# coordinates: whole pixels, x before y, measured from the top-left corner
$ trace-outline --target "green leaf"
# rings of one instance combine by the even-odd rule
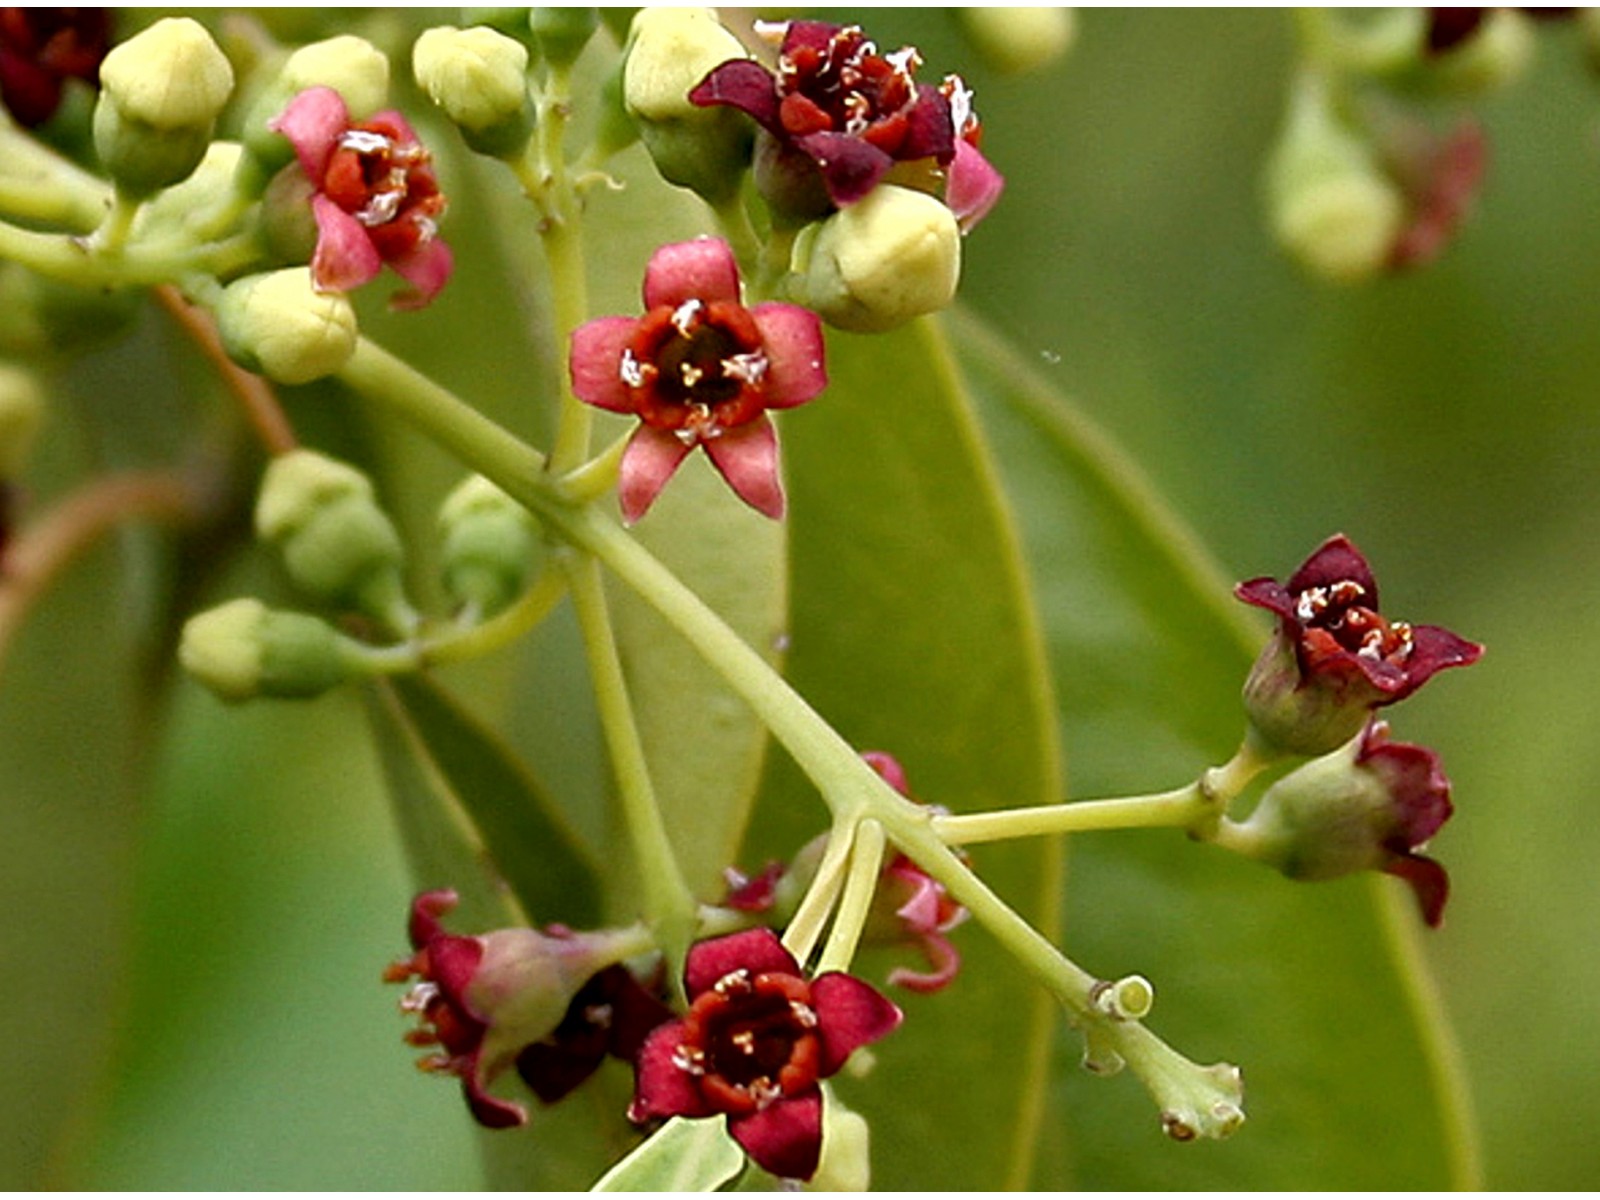
[[[601,918],[600,886],[594,860],[508,745],[426,677],[408,676],[375,688],[371,710],[386,771],[421,887],[463,886],[456,873],[489,867],[507,882],[526,914],[538,924],[557,921],[577,927],[594,927]]]
[[[792,610],[790,676],[803,695],[859,749],[891,752],[904,765],[917,798],[961,810],[1055,801],[1061,790],[1050,685],[1016,532],[979,431],[933,326],[921,324],[878,338],[829,334],[830,387],[818,401],[782,416],[782,438],[791,502]],[[982,1189],[1027,1183],[1057,1009],[992,941],[973,927],[954,935],[966,963],[960,977],[938,996],[895,994],[907,1014],[903,1027],[872,1051],[877,1064],[867,1080],[836,1079],[838,1091],[871,1122],[875,1187],[906,1189]],[[774,760],[746,865],[789,855],[825,825],[823,807],[788,759]],[[983,846],[973,857],[982,874],[1041,928],[1052,928],[1060,858],[1052,844]],[[862,956],[855,971],[879,983],[893,962],[920,963],[907,948]]]
[[[727,1134],[725,1121],[720,1118],[693,1120],[673,1118],[646,1142],[605,1174],[591,1190],[599,1192],[646,1191],[714,1191],[738,1174],[745,1164],[744,1152]]]
[[[1245,1069],[1248,1124],[1224,1145],[1176,1145],[1159,1136],[1148,1102],[1128,1080],[1097,1080],[1076,1069],[1077,1039],[1064,1039],[1054,1065],[1054,1126],[1035,1186],[1087,1188],[1440,1188],[1471,1181],[1454,1080],[1442,1069],[1449,1050],[1417,959],[1390,922],[1416,923],[1410,912],[1395,913],[1392,881],[1368,878],[1318,885],[1296,883],[1170,832],[1144,831],[1086,837],[1073,844],[1067,949],[1090,969],[1139,971],[1154,981],[1159,999],[1149,1024],[1194,1058],[1233,1060]],[[1229,754],[1243,729],[1237,691],[1261,638],[1232,611],[1227,584],[1132,466],[1090,423],[975,320],[950,322],[1016,500],[1037,578],[1062,709],[1061,735],[1074,763],[1075,796],[1174,786]]]

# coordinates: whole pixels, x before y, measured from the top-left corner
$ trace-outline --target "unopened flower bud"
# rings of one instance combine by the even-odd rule
[[[527,84],[528,49],[518,41],[483,25],[464,30],[444,25],[424,32],[413,45],[413,71],[418,84],[459,128],[471,149],[501,158],[515,156],[525,146],[533,131],[534,115]]]
[[[793,296],[837,328],[858,332],[882,332],[946,307],[954,298],[960,275],[961,235],[956,217],[944,203],[922,192],[892,185],[880,185],[863,199],[804,231],[795,251],[797,278],[790,281]]]
[[[33,372],[10,364],[0,363],[0,486],[14,479],[25,464],[42,420],[45,407],[43,391]]]
[[[1456,95],[1479,95],[1508,86],[1524,73],[1534,53],[1534,35],[1531,18],[1513,8],[1481,9],[1482,16],[1465,35],[1439,46],[1435,30],[1448,27],[1448,13],[1464,11],[1447,9],[1430,10],[1428,45],[1423,60],[1424,71],[1418,72],[1415,81],[1422,89]]]
[[[242,366],[283,384],[302,384],[337,372],[354,352],[359,336],[355,312],[343,293],[318,291],[313,285],[310,268],[298,267],[246,277],[227,286],[216,311],[219,330],[228,353]]]
[[[280,548],[288,574],[303,591],[327,603],[353,608],[371,615],[392,628],[403,628],[411,622],[400,573],[404,555],[401,540],[392,520],[378,506],[370,479],[356,468],[313,451],[301,449],[278,456],[267,466],[254,514],[257,534]]]
[[[749,57],[738,39],[718,22],[713,10],[703,8],[661,7],[642,9],[635,15],[624,64],[623,99],[627,110],[637,122],[640,136],[663,178],[676,185],[689,188],[713,204],[734,196],[751,157],[754,136],[752,124],[737,110],[722,107],[702,108],[690,102],[688,95],[712,69],[732,59]]]
[[[196,170],[180,183],[161,192],[140,209],[134,228],[140,237],[157,234],[196,244],[224,234],[227,222],[236,217],[238,171],[245,151],[239,143],[228,141],[211,142]]]
[[[1003,73],[1020,74],[1036,70],[1057,60],[1067,52],[1076,37],[1075,10],[1064,7],[968,7],[956,10],[962,27],[979,54],[987,63]]]
[[[534,7],[528,10],[528,26],[545,61],[558,65],[569,65],[577,59],[599,26],[599,12],[596,7]]]
[[[231,94],[234,81],[231,65],[206,30],[191,18],[164,18],[113,49],[100,66],[101,94],[94,116],[94,142],[102,164],[114,181],[130,195],[143,196],[183,180],[199,164],[211,139],[214,123]]]
[[[243,597],[196,615],[185,624],[179,647],[179,662],[189,674],[224,701],[239,702],[259,697],[310,698],[321,694],[352,677],[355,663],[348,640],[325,621],[307,614],[269,609],[257,599]]]
[[[288,56],[275,77],[251,103],[244,125],[244,142],[265,171],[274,172],[294,159],[293,147],[268,125],[302,92],[315,87],[329,87],[339,93],[352,117],[360,121],[387,105],[391,69],[386,55],[371,43],[353,35],[340,35],[303,46]]]
[[[1451,816],[1450,784],[1434,752],[1418,745],[1390,742],[1386,723],[1374,720],[1358,737],[1332,753],[1309,762],[1273,784],[1244,823],[1225,825],[1217,843],[1273,866],[1289,878],[1310,881],[1331,879],[1372,868],[1399,875],[1414,887],[1428,924],[1438,925],[1448,890],[1448,878],[1440,865],[1417,852]]]
[[[525,586],[537,546],[538,528],[530,514],[503,491],[481,476],[473,476],[454,490],[440,507],[439,522],[443,536],[442,565],[446,590],[457,603],[475,605],[481,615],[488,616],[503,609]]]
[[[1406,203],[1401,189],[1381,169],[1370,147],[1341,123],[1332,111],[1325,87],[1315,81],[1304,81],[1295,91],[1287,124],[1268,164],[1268,196],[1273,232],[1283,248],[1315,274],[1337,282],[1357,282],[1373,277],[1389,263],[1390,254],[1406,222]]]

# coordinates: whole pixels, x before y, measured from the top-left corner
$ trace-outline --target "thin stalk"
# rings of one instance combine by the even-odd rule
[[[868,817],[856,826],[855,840],[838,908],[826,943],[816,966],[817,973],[847,970],[853,958],[869,915],[878,884],[886,844],[882,825]]]
[[[427,665],[439,665],[476,659],[497,651],[520,639],[544,621],[567,594],[568,584],[564,573],[552,570],[545,573],[522,596],[493,618],[465,630],[423,642],[419,649],[420,663]]]

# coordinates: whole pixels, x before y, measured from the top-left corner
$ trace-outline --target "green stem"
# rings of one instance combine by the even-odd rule
[[[515,602],[491,619],[468,629],[426,642],[420,648],[421,663],[429,665],[452,663],[483,657],[520,639],[546,619],[567,593],[567,580],[560,571],[548,571]]]
[[[82,170],[18,129],[0,128],[0,210],[10,217],[64,226],[78,233],[89,233],[104,220],[112,191],[105,182]]]
[[[816,973],[848,970],[869,915],[878,884],[886,844],[882,825],[868,817],[858,824],[838,908],[827,941],[816,965]]]
[[[782,942],[801,964],[805,963],[810,957],[840,894],[855,838],[856,822],[835,822],[815,876],[785,930]]]
[[[261,254],[253,233],[240,234],[223,241],[190,246],[128,244],[120,247],[116,253],[103,253],[92,237],[33,231],[0,221],[0,258],[15,261],[43,275],[82,287],[151,286],[183,280],[195,272],[220,275],[232,274],[254,262]]]

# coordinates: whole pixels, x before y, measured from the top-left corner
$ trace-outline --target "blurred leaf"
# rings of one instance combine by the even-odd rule
[[[384,766],[421,889],[452,886],[469,893],[465,871],[477,876],[485,866],[507,882],[528,919],[539,925],[556,921],[580,928],[596,926],[601,918],[600,888],[594,859],[562,819],[525,766],[493,731],[482,725],[431,679],[411,675],[374,688],[369,706]]]
[[[933,327],[919,324],[882,337],[829,336],[830,388],[818,401],[782,416],[783,449],[790,482],[793,597],[790,676],[803,695],[856,747],[896,755],[917,798],[962,810],[1054,801],[1061,793],[1049,683],[1015,531],[981,438]],[[981,930],[966,927],[955,936],[966,964],[959,978],[938,996],[896,995],[908,1019],[873,1055],[877,1063],[866,1082],[839,1076],[836,1089],[871,1122],[875,1185],[892,1189],[975,1189],[1027,1185],[1056,1007]],[[825,823],[820,800],[787,759],[774,760],[746,864],[790,855]],[[1034,842],[981,848],[974,858],[984,877],[1047,932],[1052,928],[1060,862],[1052,845]],[[915,950],[864,954],[855,971],[874,980]]]
[[[1467,1151],[1446,1076],[1434,1074],[1448,1032],[1424,1024],[1419,963],[1387,929],[1387,881],[1370,878],[1325,885],[1294,884],[1169,832],[1133,832],[1082,839],[1074,846],[1070,912],[1093,915],[1069,927],[1068,951],[1101,973],[1137,969],[1154,980],[1161,998],[1150,1024],[1201,1062],[1221,1057],[1244,1066],[1249,1123],[1231,1141],[1218,1145],[1175,1145],[1160,1136],[1147,1102],[1128,1082],[1095,1080],[1075,1069],[1076,1045],[1064,1045],[1056,1066],[1060,1130],[1037,1184],[1095,1188],[1439,1188],[1470,1181],[1453,1175]],[[951,323],[1019,509],[1037,577],[1062,708],[1061,736],[1073,757],[1077,796],[1175,785],[1229,754],[1243,728],[1237,690],[1253,657],[1248,628],[1221,606],[1228,587],[1135,472],[1091,425],[983,327],[965,318]]]
[[[726,1122],[719,1118],[695,1120],[673,1118],[646,1142],[599,1180],[592,1190],[604,1192],[627,1191],[714,1191],[737,1174],[744,1166],[744,1152],[726,1133]]]

